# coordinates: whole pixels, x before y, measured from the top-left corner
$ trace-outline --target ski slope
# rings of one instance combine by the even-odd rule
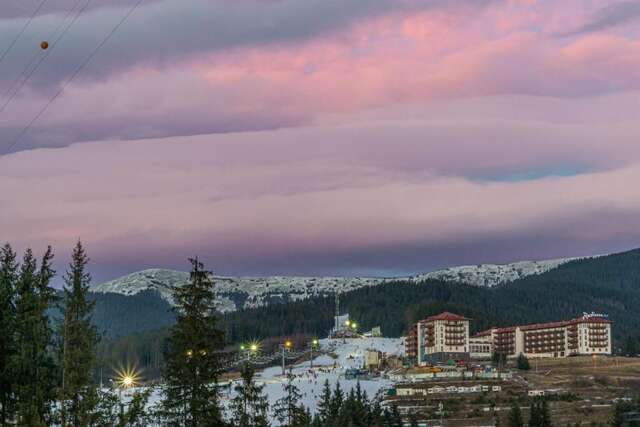
[[[389,354],[404,355],[404,340],[400,338],[364,338],[359,339],[334,340],[326,339],[320,341],[321,350],[325,351],[331,354],[322,354],[314,358],[312,369],[309,361],[287,367],[287,373],[291,372],[294,377],[293,382],[302,394],[301,402],[304,406],[309,408],[312,414],[316,413],[318,400],[320,399],[325,381],[328,380],[333,390],[338,381],[345,395],[358,384],[358,380],[346,380],[343,375],[348,368],[362,368],[364,360],[364,354],[367,349],[374,349]],[[284,396],[283,387],[288,378],[282,375],[282,368],[278,366],[265,369],[256,375],[256,382],[265,386],[263,391],[269,400],[270,411],[277,400]],[[360,386],[370,399],[394,384],[391,380],[380,377],[369,380],[360,380]],[[236,396],[233,389],[239,380],[234,380],[229,391],[223,391],[221,396],[222,404],[229,417],[231,400]],[[162,400],[159,390],[154,390],[149,402],[150,407],[157,404]],[[269,414],[272,423],[278,425],[271,412]],[[128,401],[133,388],[123,397]]]

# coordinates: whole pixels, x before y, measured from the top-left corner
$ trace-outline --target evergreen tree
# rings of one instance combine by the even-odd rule
[[[368,422],[366,425],[379,427],[383,426],[384,421],[383,416],[383,412],[379,401],[375,400],[369,407],[369,413],[367,418]]]
[[[391,427],[401,427],[403,426],[403,422],[400,414],[398,409],[398,405],[394,404],[393,404],[391,408]]]
[[[618,401],[614,407],[614,411],[613,416],[610,423],[612,427],[622,427],[624,423],[624,414],[633,410],[633,406],[630,402]]]
[[[189,282],[181,287],[176,287],[173,292],[177,322],[171,329],[166,347],[165,356],[166,365],[163,374],[165,383],[164,387],[163,414],[170,425],[179,425],[187,427],[213,426],[224,425],[219,404],[219,397],[216,385],[220,370],[220,350],[223,343],[223,334],[217,326],[215,314],[215,294],[210,272],[204,270],[203,264],[196,259],[191,259],[192,268]]]
[[[65,277],[65,282],[63,302],[61,309],[62,317],[62,322],[59,328],[60,341],[58,350],[62,373],[60,393],[61,409],[61,425],[78,427],[90,425],[92,415],[95,411],[98,397],[96,388],[92,380],[92,376],[96,363],[96,347],[99,340],[97,332],[91,321],[94,304],[86,298],[90,288],[91,276],[86,270],[89,259],[80,241],[73,250],[71,262]]]
[[[54,363],[51,356],[52,332],[47,312],[54,294],[48,283],[54,275],[51,265],[53,254],[50,246],[44,255],[40,270],[38,270],[36,261],[31,250],[27,250],[24,256],[18,281],[16,307],[16,337],[17,349],[11,364],[16,374],[17,420],[19,425],[42,426],[50,424],[51,406],[55,396]]]
[[[541,423],[541,427],[552,427],[552,423],[550,411],[549,409],[547,400],[543,398],[540,402],[539,405],[539,411]]]
[[[12,367],[11,361],[14,356],[17,344],[15,340],[15,320],[16,313],[15,308],[16,290],[18,275],[18,266],[16,260],[16,255],[8,243],[0,251],[0,425],[7,425],[15,416],[15,399],[14,392],[15,376]]]
[[[328,421],[334,422],[339,419],[339,418],[344,401],[344,394],[341,388],[339,381],[336,384],[331,401],[329,413]]]
[[[530,364],[526,356],[522,353],[520,353],[517,358],[517,368],[521,370],[529,370],[530,368]]]
[[[257,386],[254,379],[255,369],[248,363],[244,365],[241,374],[242,382],[235,387],[236,396],[233,400],[232,404],[233,412],[233,425],[240,427],[264,427],[268,426],[268,419],[267,415],[268,409],[268,402],[267,398],[263,393],[264,385]]]
[[[310,424],[311,421],[307,415],[306,409],[300,403],[301,396],[300,392],[293,382],[293,375],[288,375],[287,380],[283,385],[284,396],[275,402],[273,410],[274,416],[282,426],[293,427],[302,427]]]
[[[517,402],[514,401],[508,415],[508,427],[523,427],[524,425],[520,408]]]
[[[531,427],[542,427],[542,415],[540,411],[540,408],[539,403],[536,399],[536,401],[532,402],[530,406],[530,413],[528,426]]]
[[[316,417],[322,425],[330,425],[330,422],[336,418],[332,418],[332,395],[330,385],[328,379],[326,379],[323,388],[319,403],[318,404],[318,411]]]

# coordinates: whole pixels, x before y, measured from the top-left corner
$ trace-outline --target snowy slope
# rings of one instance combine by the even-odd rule
[[[321,355],[314,358],[313,369],[310,368],[310,362],[305,362],[291,367],[290,371],[294,377],[293,382],[299,390],[302,396],[301,401],[314,415],[317,410],[317,404],[322,392],[325,381],[328,380],[333,390],[337,381],[346,394],[357,385],[357,380],[346,380],[343,373],[349,368],[362,368],[361,363],[365,350],[370,349],[378,350],[390,355],[394,354],[400,356],[404,354],[403,338],[366,338],[361,339],[333,340],[323,339],[320,344],[323,350],[330,351],[338,357],[335,359],[327,355]],[[284,395],[283,388],[286,378],[282,376],[281,367],[277,366],[265,369],[257,374],[256,383],[264,385],[263,393],[267,396],[270,408]],[[381,391],[393,386],[393,382],[388,379],[379,377],[368,380],[360,380],[361,390],[366,391],[368,398],[373,398]],[[230,416],[229,405],[235,394],[232,383],[231,390],[223,392],[221,397],[228,416]],[[156,405],[162,397],[157,389],[153,392],[149,405]],[[271,422],[275,421],[270,412]],[[124,400],[129,400],[127,395]]]
[[[275,301],[296,301],[314,296],[331,295],[338,291],[344,292],[399,279],[417,282],[427,279],[435,279],[465,283],[477,286],[491,287],[531,275],[540,274],[555,268],[572,259],[558,259],[546,261],[525,261],[502,265],[488,264],[454,267],[410,277],[382,278],[352,277],[305,277],[283,276],[257,277],[214,277],[218,297],[218,309],[223,312],[265,305]],[[158,291],[167,301],[171,302],[171,289],[176,286],[182,286],[188,279],[188,273],[162,269],[152,269],[138,272],[95,286],[93,292],[133,295],[149,289]]]
[[[415,281],[421,281],[427,279],[435,279],[465,283],[477,286],[481,286],[492,287],[502,283],[508,283],[527,276],[541,274],[577,258],[566,258],[560,259],[541,261],[524,261],[508,264],[501,265],[495,264],[485,264],[453,267],[412,277],[411,279]]]

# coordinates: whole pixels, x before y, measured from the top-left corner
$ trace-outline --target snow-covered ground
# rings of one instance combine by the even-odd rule
[[[345,292],[368,286],[374,286],[394,280],[406,280],[416,282],[428,279],[435,279],[463,283],[479,286],[492,287],[502,283],[507,283],[531,275],[540,274],[558,267],[572,259],[557,259],[545,261],[523,261],[505,265],[487,264],[454,267],[409,277],[382,278],[364,277],[306,277],[284,276],[256,277],[214,277],[218,299],[218,310],[222,312],[234,311],[240,308],[251,308],[268,304],[273,301],[294,301],[316,296],[333,295],[336,291]],[[172,288],[186,283],[189,277],[188,273],[163,269],[151,269],[134,273],[93,287],[91,291],[102,293],[117,293],[125,295],[133,295],[148,289],[158,291],[164,299],[172,303]]]
[[[358,380],[347,380],[343,377],[346,369],[353,368],[361,368],[363,364],[365,351],[370,348],[389,354],[404,355],[404,340],[400,338],[363,338],[359,339],[333,340],[325,339],[320,342],[321,348],[334,354],[337,358],[324,354],[314,358],[313,370],[309,361],[304,362],[290,367],[290,371],[294,376],[293,382],[302,394],[302,403],[311,410],[313,415],[317,410],[316,406],[320,398],[325,381],[328,380],[334,390],[336,382],[340,383],[342,389],[345,394],[357,385]],[[282,376],[282,368],[278,366],[268,368],[258,373],[256,383],[265,385],[264,392],[267,396],[271,407],[284,395],[283,384],[287,381],[286,376]],[[392,381],[380,377],[369,380],[360,380],[361,389],[371,398],[375,397],[378,392],[393,385]],[[235,383],[231,383],[231,391],[222,392],[222,404],[227,406],[235,394],[232,389]],[[158,391],[154,391],[149,402],[151,406],[159,402],[161,397]]]
[[[322,355],[314,359],[313,370],[309,361],[292,367],[291,372],[294,376],[293,382],[298,388],[302,395],[302,403],[315,414],[317,402],[320,398],[325,381],[329,380],[332,390],[338,381],[345,394],[357,385],[358,380],[348,380],[344,378],[345,371],[350,368],[362,368],[366,349],[374,349],[389,354],[395,354],[400,355],[404,353],[403,339],[383,338],[365,338],[359,339],[335,340],[321,340],[321,347],[326,350],[331,350],[338,357],[335,359],[328,355]],[[265,385],[265,393],[268,397],[270,406],[283,396],[283,385],[286,381],[286,377],[282,377],[282,367],[272,367],[266,369],[259,374],[257,381]],[[361,389],[372,399],[379,391],[392,385],[391,381],[381,378],[374,378],[370,380],[360,380]],[[233,398],[233,392],[229,397]]]

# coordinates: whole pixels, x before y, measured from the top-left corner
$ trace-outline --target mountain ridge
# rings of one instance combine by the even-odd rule
[[[540,274],[549,271],[578,258],[562,258],[540,261],[522,261],[506,264],[487,264],[456,266],[412,276],[382,277],[302,276],[267,276],[263,277],[241,276],[214,276],[217,295],[217,310],[223,313],[235,311],[239,309],[260,307],[275,302],[303,300],[315,296],[324,296],[340,292],[347,292],[361,288],[397,281],[407,281],[418,283],[430,279],[461,283],[489,288],[514,281],[528,276]],[[132,296],[147,290],[156,290],[168,303],[173,304],[171,295],[173,287],[182,285],[188,281],[189,274],[185,272],[160,268],[138,271],[95,286],[90,291],[97,293],[113,293]]]

